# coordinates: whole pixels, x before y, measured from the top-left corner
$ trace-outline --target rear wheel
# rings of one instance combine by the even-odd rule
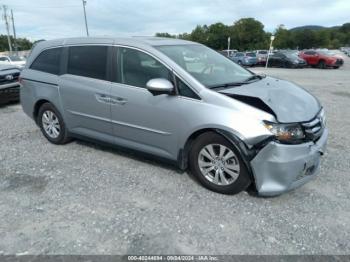
[[[214,132],[210,132],[201,135],[196,139],[191,149],[189,162],[191,171],[203,186],[215,192],[226,194],[236,194],[246,189],[251,183],[250,177],[246,167],[238,151],[228,140]]]
[[[62,117],[58,111],[53,105],[49,103],[45,103],[40,107],[38,115],[37,121],[43,134],[51,143],[58,144],[63,144],[67,143],[70,139],[64,122]]]

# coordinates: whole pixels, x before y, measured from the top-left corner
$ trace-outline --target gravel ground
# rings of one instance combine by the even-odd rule
[[[76,141],[64,146],[56,146],[47,142],[31,119],[24,115],[19,104],[0,108],[0,254],[22,253],[27,254],[177,254],[185,253],[202,254],[350,254],[350,196],[349,192],[350,148],[350,119],[349,115],[350,93],[350,59],[346,57],[346,65],[338,70],[300,69],[272,69],[256,68],[252,70],[293,81],[303,86],[319,98],[326,109],[330,133],[328,150],[324,158],[321,173],[315,180],[296,190],[274,198],[257,198],[244,193],[233,196],[220,195],[206,190],[186,174],[182,175],[172,167],[154,160],[146,160],[139,156],[85,142]]]

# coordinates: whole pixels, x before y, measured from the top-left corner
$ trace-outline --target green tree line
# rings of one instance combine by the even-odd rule
[[[19,51],[24,50],[30,50],[33,44],[32,42],[25,38],[17,38],[16,41],[17,46]],[[9,51],[9,49],[7,35],[2,35],[1,33],[0,38],[0,52],[7,51]],[[11,39],[12,46],[12,50],[14,50],[14,39],[11,35],[10,39]]]
[[[227,38],[231,37],[231,49],[236,49],[241,51],[248,50],[267,49],[269,48],[271,33],[264,30],[264,25],[259,21],[252,18],[243,18],[230,25],[226,25],[221,22],[209,25],[198,25],[193,29],[191,33],[187,33],[176,35],[172,35],[168,33],[156,33],[156,36],[165,37],[178,38],[198,42],[217,50],[227,49]],[[324,48],[335,49],[341,46],[350,46],[350,23],[346,23],[339,27],[325,28],[319,27],[315,28],[309,27],[289,30],[285,29],[283,25],[279,26],[273,33],[275,37],[273,45],[275,49],[295,49]]]

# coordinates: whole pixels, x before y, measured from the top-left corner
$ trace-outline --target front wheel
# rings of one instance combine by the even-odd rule
[[[70,139],[64,122],[62,117],[58,111],[53,105],[49,103],[45,103],[40,107],[38,115],[37,123],[38,123],[43,134],[51,143],[56,144],[63,144],[67,143]]]
[[[189,162],[191,171],[201,184],[212,191],[224,194],[236,194],[246,189],[251,183],[250,177],[246,167],[237,149],[227,140],[219,134],[213,132],[209,132],[199,136],[195,141],[191,149]]]
[[[318,67],[321,69],[325,69],[326,68],[326,64],[324,60],[323,62],[322,60],[318,63]]]

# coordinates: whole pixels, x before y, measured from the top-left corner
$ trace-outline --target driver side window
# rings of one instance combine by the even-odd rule
[[[150,80],[156,78],[163,78],[172,81],[172,73],[162,64],[151,56],[141,51],[129,48],[120,48],[119,58],[120,72],[120,82],[123,84],[144,88],[146,88],[146,83]]]

